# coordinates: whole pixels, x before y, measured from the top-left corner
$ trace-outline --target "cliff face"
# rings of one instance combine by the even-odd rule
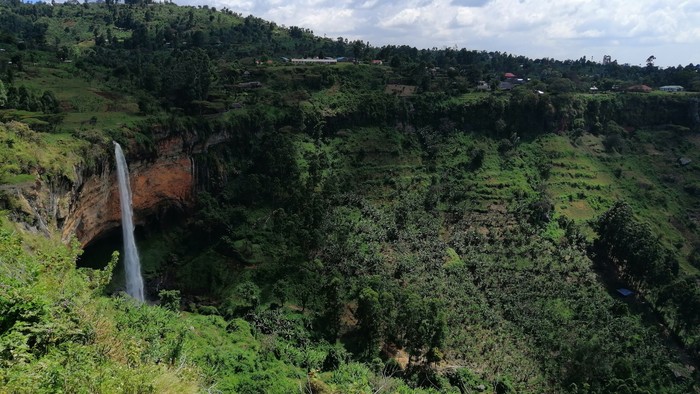
[[[83,247],[110,230],[119,227],[121,223],[118,188],[114,166],[113,152],[110,146],[95,146],[94,149],[105,150],[99,155],[104,157],[97,170],[87,171],[77,167],[72,178],[46,178],[37,173],[35,181],[20,185],[3,187],[2,191],[13,196],[12,210],[16,222],[28,231],[50,234],[58,230],[65,242],[75,235]],[[206,151],[209,147],[227,141],[228,135],[216,133],[203,140],[193,134],[170,136],[163,131],[156,138],[155,150],[148,152],[140,152],[136,149],[126,149],[133,197],[134,223],[138,225],[157,222],[167,213],[180,212],[185,215],[194,202],[195,179],[194,158],[196,154]]]
[[[145,160],[138,158],[127,158],[129,167],[134,213],[134,221],[136,225],[143,224],[150,218],[156,219],[166,209],[177,208],[185,211],[193,202],[194,182],[192,160],[181,137],[160,139],[157,145],[157,157]],[[102,234],[121,225],[118,185],[111,160],[110,164],[104,165],[101,173],[88,177],[85,181],[78,185],[72,193],[70,206],[65,213],[65,220],[61,219],[60,214],[57,220],[64,240],[69,239],[74,233],[80,242],[84,246]]]
[[[153,162],[135,162],[130,164],[130,177],[133,196],[134,224],[143,224],[148,217],[155,217],[166,208],[176,207],[185,210],[192,202],[193,181],[191,159],[185,155],[178,157],[162,157]],[[76,203],[67,216],[61,231],[64,239],[69,239],[74,233],[83,246],[107,231],[120,225],[121,219],[118,188],[114,171],[110,169],[97,176],[89,178],[82,186],[75,197]]]

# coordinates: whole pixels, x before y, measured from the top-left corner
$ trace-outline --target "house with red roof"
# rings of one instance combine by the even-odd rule
[[[633,85],[628,88],[627,91],[631,92],[648,93],[652,91],[652,88],[646,85]]]

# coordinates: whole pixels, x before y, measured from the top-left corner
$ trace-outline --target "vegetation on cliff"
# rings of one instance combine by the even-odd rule
[[[465,50],[418,50],[407,46],[375,48],[361,41],[315,37],[312,32],[208,7],[108,2],[104,4],[0,4],[0,209],[0,387],[9,392],[462,392],[688,393],[698,390],[700,300],[699,279],[700,119],[697,93],[625,93],[625,86],[675,84],[698,90],[700,79],[695,65],[665,69],[596,64],[588,60],[560,61]],[[76,185],[107,163],[111,139],[129,148],[131,159],[146,162],[159,156],[158,141],[165,137],[183,139],[183,154],[192,158],[197,204],[186,219],[166,228],[147,228],[142,250],[150,304],[140,305],[122,295],[116,257],[78,263],[105,269],[75,268],[80,248],[56,241],[60,220],[34,208],[42,185]],[[324,65],[289,65],[282,57],[353,57],[353,62]],[[495,88],[505,72],[517,72],[524,82],[511,91],[481,91],[480,80]],[[635,296],[621,299],[615,289],[633,289]]]

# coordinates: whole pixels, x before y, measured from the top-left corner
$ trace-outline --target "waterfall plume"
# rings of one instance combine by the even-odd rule
[[[144,301],[144,290],[143,279],[141,275],[140,261],[137,248],[135,243],[133,218],[132,199],[127,163],[120,145],[114,141],[115,149],[115,154],[117,169],[117,176],[119,187],[124,253],[124,261],[126,277],[126,283],[127,293],[134,298],[140,301]]]

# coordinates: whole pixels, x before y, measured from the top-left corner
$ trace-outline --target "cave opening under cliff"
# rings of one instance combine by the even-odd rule
[[[78,259],[76,263],[77,267],[82,268],[102,269],[106,266],[110,259],[114,250],[119,251],[120,255],[120,265],[122,262],[123,248],[122,231],[122,227],[119,226],[108,230],[89,242],[83,249],[83,253]],[[143,226],[136,226],[135,235],[137,242],[144,240],[145,232]]]
[[[173,233],[182,230],[187,218],[185,212],[178,207],[172,207],[160,209],[159,214],[146,217],[143,224],[136,224],[134,234],[141,261],[142,271],[145,281],[146,291],[148,292],[163,265],[167,263],[172,256],[172,251],[168,249],[169,239]],[[106,267],[114,250],[119,251],[120,257],[113,273],[112,280],[105,290],[109,293],[125,290],[125,277],[123,257],[123,249],[122,226],[117,226],[99,234],[87,243],[83,248],[83,252],[76,262],[78,268],[102,269]]]

